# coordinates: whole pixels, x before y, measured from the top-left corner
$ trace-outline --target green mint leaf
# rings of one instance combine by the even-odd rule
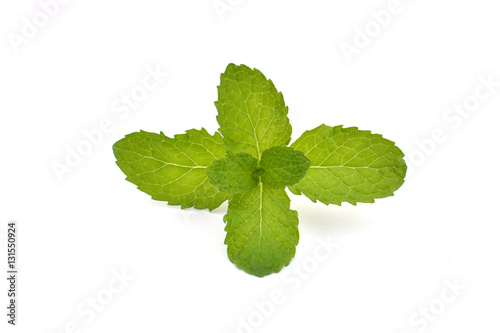
[[[239,268],[250,274],[260,277],[279,272],[283,267],[288,265],[295,254],[295,248],[299,241],[298,224],[298,216],[296,211],[290,209],[290,200],[284,190],[274,190],[260,182],[258,187],[248,192],[233,195],[229,203],[228,212],[223,218],[227,224],[225,229],[227,233],[225,242],[228,246],[228,255],[231,261]]]
[[[220,126],[219,132],[223,135],[225,144],[230,152],[246,152],[259,160],[263,151],[273,146],[285,146],[290,142],[292,129],[287,116],[288,108],[285,104],[282,93],[278,92],[271,80],[267,80],[265,76],[257,69],[251,69],[244,65],[238,66],[230,63],[221,77],[221,82],[218,88],[218,100],[215,104],[218,110],[217,120]]]
[[[171,205],[179,205],[183,208],[189,207],[214,209],[229,199],[228,211],[224,218],[226,234],[225,242],[230,260],[238,267],[248,273],[260,277],[278,272],[293,259],[299,239],[297,211],[291,210],[285,187],[295,194],[304,194],[313,201],[340,205],[343,201],[355,205],[359,202],[372,203],[375,199],[390,196],[403,184],[407,169],[402,151],[392,142],[377,134],[352,128],[321,126],[304,133],[290,147],[286,147],[291,139],[291,129],[283,96],[259,70],[240,65],[229,64],[221,77],[216,105],[220,130],[212,136],[203,128],[169,138],[164,135],[146,132],[132,133],[114,144],[113,148],[118,165],[127,176],[127,180],[137,185],[139,189],[151,195],[153,199],[166,201]]]
[[[162,133],[158,134],[142,131],[130,134],[114,144],[113,149],[119,167],[127,176],[127,180],[137,185],[138,189],[152,196],[153,200],[167,201],[169,205],[179,205],[183,208],[193,207],[199,209],[215,209],[228,199],[228,194],[222,192],[210,183],[205,170],[213,161],[225,157],[226,149],[222,143],[222,136],[218,133],[212,136],[204,128],[200,130],[189,130],[184,134],[176,135],[171,139]]]
[[[303,133],[300,138],[290,146],[303,152],[311,161],[311,165],[303,179],[288,189],[295,194],[304,194],[315,203],[317,199],[326,204],[335,204],[340,205],[343,201],[354,205],[358,202],[372,203],[375,199],[391,196],[403,183],[407,168],[402,151],[391,141],[384,139],[381,135],[359,130],[355,127],[345,128],[341,126],[333,127],[322,125],[314,129]]]
[[[274,189],[284,189],[284,187],[293,185],[300,181],[305,175],[311,163],[302,151],[296,150],[292,148],[276,146],[263,151],[261,159],[260,166],[264,171],[261,178],[263,183]]]
[[[234,193],[249,191],[258,186],[259,178],[254,175],[258,169],[258,160],[247,153],[240,153],[234,154],[228,153],[223,159],[215,160],[207,169],[207,175],[212,185],[217,186],[222,191]]]

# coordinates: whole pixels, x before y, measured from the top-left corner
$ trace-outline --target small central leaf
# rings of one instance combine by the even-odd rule
[[[234,154],[229,153],[223,158],[215,161],[208,167],[206,172],[211,184],[218,187],[222,191],[234,193],[239,193],[249,191],[256,187],[260,179],[253,176],[258,170],[258,160],[250,155],[242,152]]]
[[[263,183],[274,189],[283,189],[287,186],[291,186],[299,182],[305,175],[311,163],[310,161],[303,152],[287,147],[275,146],[264,151],[260,163],[260,167],[266,170],[261,179]]]

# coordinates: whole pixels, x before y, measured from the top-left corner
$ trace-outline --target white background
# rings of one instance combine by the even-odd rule
[[[500,301],[498,190],[498,136],[500,97],[499,85],[464,118],[446,110],[467,100],[472,103],[481,77],[500,82],[500,25],[498,4],[490,0],[460,1],[401,0],[399,12],[379,32],[370,13],[387,9],[390,1],[296,1],[232,0],[231,10],[219,15],[212,0],[174,1],[74,0],[62,5],[45,26],[23,38],[23,26],[42,10],[31,1],[2,1],[0,8],[0,100],[1,250],[4,254],[6,222],[16,220],[19,226],[19,290],[18,327],[6,325],[7,284],[4,278],[0,284],[1,332],[305,332],[499,332]],[[301,238],[294,261],[280,273],[258,279],[239,270],[227,259],[223,218],[227,204],[213,212],[178,209],[153,200],[130,184],[114,162],[111,145],[128,133],[142,129],[172,135],[203,126],[211,133],[217,130],[215,101],[220,76],[229,62],[259,68],[284,94],[293,128],[293,139],[320,124],[354,126],[383,134],[405,152],[412,171],[396,195],[371,204],[327,206],[291,194],[292,208],[299,212]],[[59,180],[53,168],[54,163],[65,163],[68,152],[86,140],[83,131],[95,130],[103,119],[109,119],[114,126],[80,163]],[[142,83],[150,67],[170,73],[129,115],[113,112],[116,101]],[[134,278],[112,295],[107,288],[120,286],[113,275],[123,271]],[[367,25],[373,30],[368,45],[361,45],[358,31]],[[347,59],[340,46],[353,43],[357,37],[358,52]],[[330,254],[317,246],[330,240],[340,245]],[[108,304],[92,311],[87,302],[95,297]],[[282,294],[279,304],[269,305],[272,293]],[[435,131],[443,133],[440,142],[429,143]],[[466,290],[449,290],[449,284],[457,283]],[[15,47],[14,35],[25,40]],[[430,306],[428,318],[419,314]]]

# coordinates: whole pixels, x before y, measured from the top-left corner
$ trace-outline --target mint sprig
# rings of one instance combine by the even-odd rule
[[[229,199],[228,212],[224,217],[229,259],[238,267],[250,274],[261,277],[278,272],[290,263],[299,240],[297,212],[290,209],[290,202],[285,187],[295,194],[304,194],[314,202],[340,205],[343,201],[355,205],[359,202],[372,203],[375,199],[391,196],[403,183],[407,168],[401,151],[394,143],[377,134],[355,128],[332,127],[324,125],[303,133],[289,148],[291,129],[283,96],[259,70],[240,65],[229,64],[221,78],[216,105],[218,112],[219,131],[211,136],[205,129],[188,131],[171,139],[165,135],[141,131],[127,135],[112,146],[118,165],[127,176],[127,180],[137,185],[140,190],[149,194],[155,200],[161,200],[181,208],[214,209]]]

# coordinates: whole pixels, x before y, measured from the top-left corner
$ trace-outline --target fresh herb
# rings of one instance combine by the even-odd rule
[[[229,259],[238,267],[250,274],[261,277],[278,272],[289,264],[294,255],[299,239],[297,212],[290,209],[290,200],[284,187],[296,195],[304,194],[314,202],[319,201],[325,204],[358,203],[373,203],[374,199],[388,197],[403,184],[407,168],[401,151],[394,143],[377,134],[355,128],[332,127],[323,125],[305,132],[289,147],[292,129],[287,116],[288,110],[282,95],[259,70],[230,64],[221,76],[217,103],[219,131],[211,136],[205,129],[197,130],[193,129],[173,137],[142,131],[127,135],[112,146],[118,165],[132,183],[155,200],[167,201],[169,205],[179,205],[183,208],[214,209],[229,199],[228,212],[224,217]]]

